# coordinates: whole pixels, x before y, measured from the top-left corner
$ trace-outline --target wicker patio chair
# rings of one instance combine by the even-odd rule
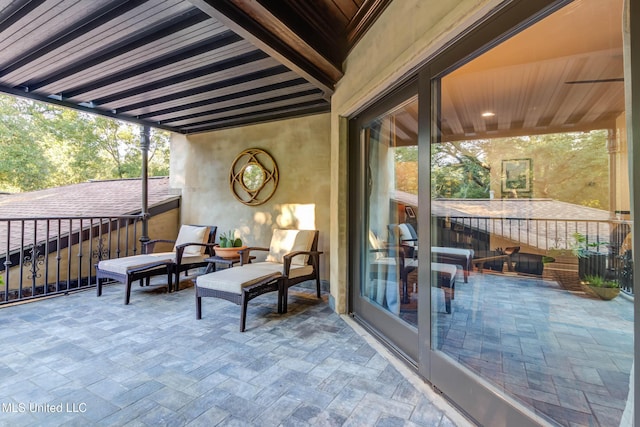
[[[199,276],[196,280],[196,319],[202,319],[202,297],[209,297],[221,298],[241,305],[240,328],[241,333],[245,330],[247,305],[250,300],[264,293],[278,291],[278,297],[277,304],[279,313],[287,313],[288,288],[306,281],[315,280],[317,296],[320,299],[321,293],[319,270],[319,256],[321,252],[317,251],[319,231],[315,230],[289,230],[275,229],[273,233],[269,248],[255,247],[249,247],[240,251],[242,261],[240,266],[222,270]],[[268,251],[265,261],[248,263],[251,253],[258,251]]]
[[[213,249],[217,226],[182,225],[176,240],[167,240],[159,239],[150,241],[143,245],[143,254],[99,261],[96,267],[96,274],[97,296],[101,296],[102,292],[103,279],[112,279],[125,284],[125,303],[129,305],[132,283],[139,280],[141,286],[145,283],[149,285],[151,277],[166,274],[168,292],[173,291],[173,278],[175,274],[175,290],[179,290],[179,279],[180,273],[197,267],[207,266],[205,259],[213,253]],[[174,243],[172,252],[153,253],[154,245],[161,242]]]

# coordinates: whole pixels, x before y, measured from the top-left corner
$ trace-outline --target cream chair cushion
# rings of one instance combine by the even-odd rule
[[[203,226],[182,225],[176,240],[173,250],[175,252],[177,246],[187,243],[208,243],[209,227]],[[206,248],[203,246],[187,246],[184,252],[184,256],[199,256],[203,254]]]
[[[400,233],[400,237],[401,243],[407,245],[416,247],[418,246],[418,242],[414,240],[416,238],[410,230],[408,225],[404,223],[397,225]]]
[[[370,257],[372,261],[379,260],[387,255],[380,249],[384,249],[384,243],[380,241],[373,231],[369,230],[369,243],[372,251],[370,253],[371,257]]]
[[[280,272],[269,272],[265,270],[258,270],[247,267],[252,265],[248,264],[249,265],[220,270],[213,273],[202,275],[197,277],[196,281],[197,287],[204,288],[241,295],[243,287],[248,287],[269,277],[273,277],[275,279],[280,276]]]
[[[181,262],[183,264],[187,264],[204,262],[205,259],[209,257],[207,256],[209,255],[198,253],[194,255],[191,254],[187,255],[183,255]],[[176,257],[176,252],[163,252],[161,253],[152,253],[148,255],[152,257],[158,258],[176,263],[177,262]]]
[[[264,261],[221,270],[196,277],[196,286],[240,295],[243,288],[250,286],[263,280],[270,277],[277,278],[281,276],[282,270],[282,264],[269,262]],[[289,278],[294,278],[310,274],[314,271],[312,266],[307,265],[305,266],[291,266]]]
[[[315,232],[314,230],[294,230],[274,229],[273,232],[268,255],[267,254],[266,261],[283,264],[284,255],[291,252],[300,251],[309,251],[313,243]],[[305,265],[308,261],[308,255],[302,256],[303,255],[292,258],[291,265]]]
[[[123,275],[127,275],[131,270],[164,261],[169,262],[172,260],[173,254],[169,252],[169,256],[159,257],[160,256],[142,255],[128,256],[126,257],[103,260],[98,263],[98,268],[101,270]]]

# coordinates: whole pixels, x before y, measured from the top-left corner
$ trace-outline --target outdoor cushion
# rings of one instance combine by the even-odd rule
[[[209,255],[198,253],[194,255],[183,255],[182,259],[182,263],[187,264],[203,262]],[[163,252],[159,253],[152,253],[147,255],[162,260],[166,260],[176,262],[176,256],[175,252]]]
[[[250,267],[251,265],[230,268],[199,276],[196,280],[197,287],[232,293],[240,295],[243,288],[257,283],[271,276],[275,278],[280,277],[280,272],[275,272],[245,267]]]
[[[249,267],[257,271],[274,272],[283,273],[283,265],[279,263],[276,263],[268,261],[263,262],[255,263],[242,266],[242,268]],[[293,265],[293,263],[290,267],[288,278],[293,279],[313,273],[313,266],[305,264],[306,265]]]
[[[140,255],[130,256],[105,260],[99,262],[98,267],[100,270],[109,271],[117,274],[126,275],[132,270],[146,265],[150,265],[162,261],[171,261],[173,254],[172,252],[169,257],[160,257],[148,255]]]
[[[400,235],[400,239],[402,244],[406,244],[407,245],[417,247],[418,243],[416,239],[418,238],[414,228],[410,225],[405,223],[398,224]]]
[[[209,232],[209,227],[204,226],[182,225],[179,231],[173,250],[175,252],[177,246],[187,243],[207,243]],[[204,254],[206,248],[203,246],[187,246],[184,251],[184,256],[195,256]]]
[[[369,230],[369,241],[371,248],[370,258],[374,260],[378,260],[384,257],[385,255],[383,251],[380,251],[385,247],[384,243],[380,241],[373,231]]]
[[[315,234],[315,230],[296,230],[274,229],[273,232],[268,255],[267,254],[266,261],[280,263],[284,262],[284,255],[291,252],[300,251],[310,251]],[[293,257],[291,265],[305,265],[308,261],[308,255]]]
[[[452,277],[454,280],[457,273],[457,271],[456,267],[450,264],[432,262],[431,265],[432,271],[445,274],[449,276],[449,281]]]

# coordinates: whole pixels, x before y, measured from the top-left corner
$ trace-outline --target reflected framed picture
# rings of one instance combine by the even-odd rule
[[[405,210],[407,217],[412,219],[416,218],[416,215],[414,210],[413,207],[409,206],[405,206]]]
[[[531,192],[532,168],[532,160],[530,159],[518,159],[502,160],[502,191],[505,192]]]

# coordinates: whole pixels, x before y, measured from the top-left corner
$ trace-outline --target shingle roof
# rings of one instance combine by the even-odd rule
[[[439,216],[449,216],[491,218],[507,218],[530,219],[559,220],[607,221],[611,218],[608,211],[551,199],[438,199],[431,202],[434,213]]]
[[[516,199],[503,199],[436,199],[431,201],[432,215],[445,217],[486,218],[505,218],[526,219],[600,221],[607,221],[611,219],[609,211],[569,203],[552,199],[532,199],[528,198]],[[396,190],[393,195],[393,200],[412,206],[418,207],[418,197],[413,194]]]
[[[110,216],[140,213],[142,201],[142,179],[122,179],[120,180],[94,181],[30,192],[0,195],[0,218],[23,218],[73,216]],[[154,177],[148,179],[148,207],[153,206],[164,201],[177,198],[169,193],[169,177]]]

